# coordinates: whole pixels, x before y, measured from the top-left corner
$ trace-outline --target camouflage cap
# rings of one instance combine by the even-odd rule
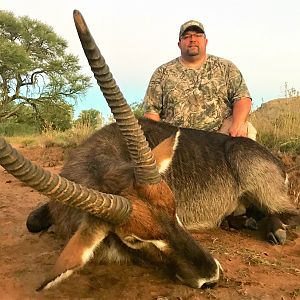
[[[197,29],[201,32],[205,33],[203,24],[201,22],[194,20],[190,20],[181,25],[179,34],[179,38],[181,38],[184,33],[188,28],[192,27],[197,30]]]

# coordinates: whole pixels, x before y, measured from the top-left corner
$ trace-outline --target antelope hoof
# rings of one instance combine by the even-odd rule
[[[31,212],[28,217],[26,223],[27,229],[32,233],[37,233],[48,229],[53,223],[52,217],[49,210],[48,203],[46,203]]]
[[[247,218],[245,222],[245,227],[252,230],[258,230],[258,226],[257,222],[254,218],[250,217],[251,218]]]
[[[279,229],[274,232],[269,232],[267,235],[267,240],[271,243],[276,245],[277,244],[282,245],[286,242],[287,236],[286,230],[284,229]]]

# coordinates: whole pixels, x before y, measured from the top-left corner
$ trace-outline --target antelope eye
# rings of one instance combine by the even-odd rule
[[[136,237],[132,236],[126,236],[124,239],[124,241],[128,243],[133,245],[137,245],[141,243],[143,243],[143,241],[142,241]]]

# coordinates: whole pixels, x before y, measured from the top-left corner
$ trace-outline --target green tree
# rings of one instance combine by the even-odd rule
[[[26,16],[19,17],[15,17],[13,13],[4,11],[0,11],[0,122],[1,122],[21,114],[21,110],[26,106],[31,108],[36,122],[41,128],[49,122],[50,115],[58,117],[57,114],[62,116],[63,112],[67,115],[71,114],[70,100],[75,100],[86,92],[91,83],[91,78],[80,73],[81,68],[77,57],[71,54],[66,54],[67,42],[56,34],[51,27],[36,20],[33,20]]]
[[[72,127],[73,117],[73,105],[63,102],[59,104],[50,102],[47,103],[41,103],[39,107],[39,115],[40,115],[44,125],[49,129],[64,131]],[[34,110],[28,105],[24,105],[16,112],[15,116],[9,119],[10,123],[13,119],[15,123],[22,124],[27,124],[32,126],[36,128],[36,131],[40,131],[43,129],[36,122],[36,115]]]
[[[144,113],[143,103],[142,101],[140,102],[133,102],[130,106],[136,118],[138,118],[143,117]]]
[[[144,116],[144,112],[143,101],[137,102],[137,101],[130,104],[130,107],[136,118],[140,118]],[[110,114],[107,119],[106,124],[110,124],[115,122],[114,116],[111,114]]]
[[[71,128],[72,127],[73,119],[73,106],[68,103],[63,102],[59,104],[59,105],[51,103],[47,103],[47,105],[42,105],[40,108],[40,114],[45,123],[48,124],[48,128],[50,127],[51,129],[64,131]]]
[[[80,123],[94,128],[100,128],[102,127],[104,123],[104,119],[101,113],[98,111],[94,109],[90,109],[88,110],[82,110],[79,115],[78,120],[77,118],[76,123]]]
[[[134,102],[131,104],[130,105],[131,110],[132,110],[136,118],[140,118],[143,117],[144,114],[143,101],[139,102]],[[106,122],[106,124],[110,124],[114,122],[115,122],[115,120],[112,114],[110,114]]]

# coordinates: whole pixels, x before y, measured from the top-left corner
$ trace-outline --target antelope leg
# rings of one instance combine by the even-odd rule
[[[54,286],[71,275],[76,270],[83,267],[93,256],[94,251],[104,239],[107,235],[109,230],[109,226],[104,223],[92,224],[84,222],[75,233],[71,238],[60,255],[55,264],[51,272],[43,282],[37,289],[38,292],[44,289],[48,289]]]

